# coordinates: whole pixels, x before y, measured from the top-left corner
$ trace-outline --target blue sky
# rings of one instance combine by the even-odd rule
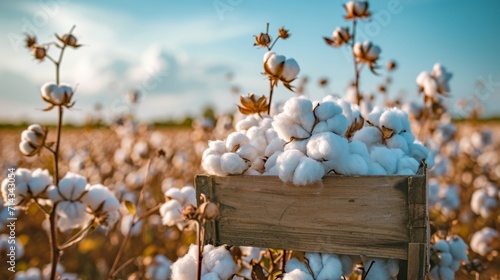
[[[17,42],[24,31],[35,31],[40,42],[52,42],[54,33],[65,34],[73,24],[77,25],[74,33],[84,46],[77,50],[68,50],[62,65],[62,81],[79,86],[76,95],[77,105],[66,115],[69,121],[80,121],[91,111],[96,102],[102,103],[106,118],[128,109],[123,97],[130,88],[140,88],[144,97],[136,112],[142,120],[161,119],[198,113],[207,104],[213,105],[222,112],[234,109],[238,98],[229,92],[230,84],[238,85],[244,93],[253,92],[259,95],[268,93],[266,78],[261,75],[264,50],[253,47],[253,35],[265,30],[266,21],[270,23],[270,33],[274,36],[281,25],[293,33],[290,39],[278,42],[274,51],[296,59],[301,67],[301,75],[311,79],[306,93],[315,100],[324,96],[325,91],[317,86],[318,77],[326,77],[331,81],[331,92],[342,95],[353,76],[352,60],[347,49],[332,49],[323,42],[322,37],[329,36],[337,26],[348,26],[352,23],[343,20],[342,1],[259,1],[241,0],[131,1],[103,1],[43,0],[39,1],[1,1],[0,6],[0,121],[50,121],[56,119],[54,114],[39,111],[46,105],[39,97],[39,88],[43,83],[54,80],[54,66],[49,62],[39,63]],[[407,99],[416,98],[415,78],[422,71],[430,71],[435,62],[440,62],[452,73],[450,105],[453,109],[457,99],[478,96],[484,105],[488,115],[500,115],[500,18],[496,15],[500,8],[500,1],[404,0],[370,1],[373,20],[359,24],[358,33],[382,48],[380,65],[391,59],[397,60],[399,67],[392,75],[394,82],[390,89],[391,96],[403,96]],[[374,92],[383,79],[365,71],[361,75],[361,90],[366,93]],[[284,100],[294,94],[279,86],[275,95],[277,100]],[[487,87],[480,92],[473,90],[478,79],[486,81]],[[230,83],[224,78],[227,72],[234,72],[234,79]]]

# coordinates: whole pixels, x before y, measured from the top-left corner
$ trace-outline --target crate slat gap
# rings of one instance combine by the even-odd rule
[[[205,244],[247,246],[315,252],[370,256],[372,257],[395,258],[407,261],[407,279],[424,279],[428,268],[429,232],[428,227],[426,174],[422,171],[419,175],[405,176],[345,176],[333,175],[325,176],[320,182],[305,186],[297,186],[282,182],[277,176],[247,176],[243,175],[222,177],[203,175],[197,175],[195,179],[197,198],[202,193],[220,206],[220,217],[216,220],[206,224]]]

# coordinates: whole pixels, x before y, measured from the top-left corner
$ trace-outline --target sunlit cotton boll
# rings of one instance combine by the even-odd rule
[[[294,172],[293,177],[293,185],[305,185],[313,183],[321,180],[325,173],[323,166],[320,162],[308,157],[302,157]]]
[[[42,273],[40,269],[35,267],[31,267],[25,271],[18,271],[15,275],[14,279],[17,280],[38,280],[42,279]]]
[[[165,196],[170,199],[163,204],[162,205],[159,211],[162,218],[162,223],[168,226],[172,226],[176,225],[181,231],[185,227],[187,223],[183,220],[182,212],[184,208],[190,205],[195,206],[197,205],[195,190],[192,186],[186,186],[181,189],[175,188],[171,188],[166,191]]]
[[[366,126],[361,129],[355,132],[352,138],[352,141],[358,141],[363,142],[366,146],[370,147],[376,144],[380,144],[382,141],[382,133],[377,127],[371,126]]]
[[[285,82],[289,83],[296,79],[300,71],[300,69],[299,65],[296,60],[292,58],[288,58],[285,62],[283,72],[281,76],[281,79]]]
[[[341,137],[336,134],[328,132],[312,135],[307,144],[307,156],[319,161],[324,160],[330,161],[335,160],[340,160],[348,156],[349,147],[347,139]]]
[[[220,163],[222,171],[225,173],[232,175],[242,174],[248,167],[249,169],[249,164],[242,159],[238,154],[234,153],[224,153],[220,158]]]
[[[498,240],[499,236],[498,232],[496,230],[489,227],[485,227],[477,232],[473,234],[472,238],[470,242],[470,246],[471,250],[479,254],[484,257],[490,253],[493,249],[492,244],[495,239]]]
[[[336,115],[342,114],[342,109],[339,105],[332,101],[327,101],[319,103],[318,104],[317,108],[316,106],[314,112],[319,121],[325,121],[335,116]]]
[[[283,113],[308,132],[311,131],[315,121],[315,116],[314,118],[312,103],[309,99],[302,97],[294,97],[290,99],[285,103]]]
[[[366,269],[371,266],[370,272],[367,275],[365,279],[370,280],[386,280],[397,279],[397,275],[399,274],[399,260],[392,259],[372,258],[362,257],[363,264]]]
[[[295,269],[291,271],[284,274],[283,279],[284,280],[314,280],[310,273],[299,269]]]
[[[399,109],[395,108],[391,109],[386,110],[381,114],[380,119],[380,123],[381,127],[384,127],[392,130],[397,134],[403,131],[403,127],[400,114],[398,113]]]
[[[482,216],[483,218],[487,218],[491,216],[498,207],[498,189],[494,186],[490,185],[483,189],[479,189],[475,191],[472,195],[471,199],[471,203],[470,203],[472,211],[476,214]]]
[[[244,134],[240,132],[234,132],[229,135],[228,136],[225,142],[226,142],[226,151],[233,151],[234,147],[239,146],[241,146],[249,144],[250,142],[249,138]]]
[[[286,150],[277,157],[276,162],[276,166],[279,171],[279,178],[284,182],[292,182],[294,178],[294,173],[302,158],[307,157],[303,153],[297,150]]]
[[[467,245],[460,236],[456,235],[452,235],[447,237],[447,240],[450,248],[450,252],[454,260],[461,262],[469,263],[469,261],[467,255]]]
[[[128,214],[123,216],[120,223],[120,230],[121,232],[125,237],[128,233],[132,236],[136,236],[140,234],[142,227],[143,221],[141,220],[136,223],[132,229],[131,230],[132,223],[134,218],[133,215]]]
[[[83,227],[90,221],[91,217],[86,211],[86,206],[81,201],[85,191],[85,187],[87,186],[87,180],[83,177],[77,174],[69,172],[59,182],[58,187],[52,186],[48,191],[48,198],[54,202],[58,202],[56,212],[58,216],[57,225],[61,231],[65,231],[69,229]]]
[[[271,75],[279,77],[282,73],[286,58],[285,56],[276,54],[275,52],[269,52],[271,51],[264,53],[264,66],[265,68]]]
[[[27,203],[31,198],[38,197],[43,197],[45,192],[50,185],[52,185],[52,178],[49,173],[48,170],[36,169],[32,172],[30,170],[22,168],[18,168],[14,173],[15,177],[15,186],[14,191],[15,197],[15,201],[14,201],[16,205],[23,205]],[[1,189],[4,201],[12,202],[13,199],[9,200],[9,185],[10,183],[9,178],[5,178],[2,182]]]
[[[373,161],[380,164],[386,170],[388,174],[395,174],[397,171],[397,163],[399,159],[398,153],[398,149],[389,149],[384,146],[375,146],[377,147],[373,147],[370,154]]]
[[[221,246],[216,248],[211,245],[206,245],[204,249],[202,265],[202,279],[227,279],[232,275],[238,271],[238,267],[234,261],[229,251],[223,246]],[[187,254],[176,261],[172,266],[172,280],[196,279],[196,268],[198,256],[198,249],[197,245],[191,245]]]
[[[146,271],[146,277],[151,280],[160,280],[167,279],[170,277],[171,269],[172,262],[164,256],[159,254],[154,257],[154,258],[151,263],[147,268]]]
[[[86,204],[100,220],[100,224],[107,228],[108,228],[115,224],[119,217],[119,213],[120,203],[111,191],[107,187],[100,184],[95,185],[87,185],[86,189],[87,193],[82,197],[82,202]]]
[[[439,195],[439,200],[435,203],[436,208],[440,210],[442,214],[448,217],[460,206],[460,201],[459,190],[456,185],[444,185],[440,186]]]

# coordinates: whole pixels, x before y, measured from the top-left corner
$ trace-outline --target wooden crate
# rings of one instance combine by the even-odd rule
[[[197,196],[203,193],[212,201],[220,204],[220,215],[217,221],[206,224],[206,243],[217,245],[224,244],[316,252],[369,256],[404,260],[400,274],[400,279],[425,279],[428,270],[429,234],[428,221],[426,177],[424,171],[420,175],[406,176],[325,176],[322,181],[312,185],[299,187],[282,182],[277,176],[231,176],[223,177],[200,175],[195,177]]]

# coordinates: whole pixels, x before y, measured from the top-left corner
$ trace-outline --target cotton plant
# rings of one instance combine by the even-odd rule
[[[149,257],[145,259],[145,263],[147,267],[146,270],[146,275],[147,279],[153,280],[157,280],[170,279],[172,262],[167,258],[164,255],[158,254],[153,257]]]
[[[460,189],[456,185],[452,184],[442,184],[435,180],[431,179],[429,182],[429,209],[432,210],[434,209],[438,211],[445,217],[453,217],[456,213],[460,206],[461,201],[460,198]]]
[[[352,27],[336,27],[333,32],[331,37],[323,37],[326,44],[335,48],[340,48],[346,46],[350,47],[354,63],[354,78],[352,96],[349,100],[354,104],[361,105],[363,99],[363,96],[359,89],[359,82],[360,74],[364,66],[367,65],[373,74],[379,67],[377,63],[380,58],[381,48],[370,41],[358,42],[356,40],[356,35],[357,23],[363,20],[369,20],[372,14],[369,10],[369,5],[368,1],[350,1],[343,5],[346,13],[344,19],[352,22]]]
[[[201,261],[201,277],[198,279],[196,274],[197,270],[192,268],[197,266],[200,251],[197,245],[191,245],[187,254],[172,264],[171,269],[172,273],[170,278],[173,280],[194,279],[211,280],[228,279],[234,275],[238,270],[238,266],[235,262],[230,252],[224,246],[216,247],[210,245],[206,245],[203,250]]]
[[[47,170],[43,170],[39,168],[32,171],[24,168],[18,168],[14,173],[16,178],[14,191],[15,197],[14,205],[21,207],[26,207],[30,203],[38,200],[47,198],[47,190],[53,183],[53,179]],[[9,192],[8,187],[9,181],[6,177],[2,182],[1,189],[3,197],[3,201],[11,201],[8,196]]]
[[[430,279],[435,280],[455,279],[455,274],[461,266],[469,263],[469,259],[467,255],[467,245],[462,238],[456,235],[446,237],[446,239],[439,239],[431,245],[431,268],[429,274]]]
[[[498,250],[499,239],[499,235],[498,231],[490,227],[485,227],[478,231],[473,234],[470,243],[470,249],[476,253],[484,257],[491,253],[495,250]]]
[[[474,193],[472,194],[470,203],[471,209],[475,214],[480,216],[486,219],[493,215],[498,208],[499,191],[497,187],[491,184],[474,191]]]
[[[169,226],[177,226],[181,230],[188,224],[184,219],[183,215],[183,211],[186,207],[191,206],[196,207],[197,205],[195,190],[192,186],[186,186],[181,189],[175,188],[170,188],[165,192],[165,196],[167,200],[159,209],[163,224]]]
[[[312,280],[329,279],[343,279],[344,277],[348,277],[353,273],[354,265],[354,260],[352,256],[321,253],[309,253],[309,252],[304,255],[305,262],[302,262],[294,258],[290,260],[286,263],[285,272],[283,279],[290,280],[303,280],[308,279]]]

